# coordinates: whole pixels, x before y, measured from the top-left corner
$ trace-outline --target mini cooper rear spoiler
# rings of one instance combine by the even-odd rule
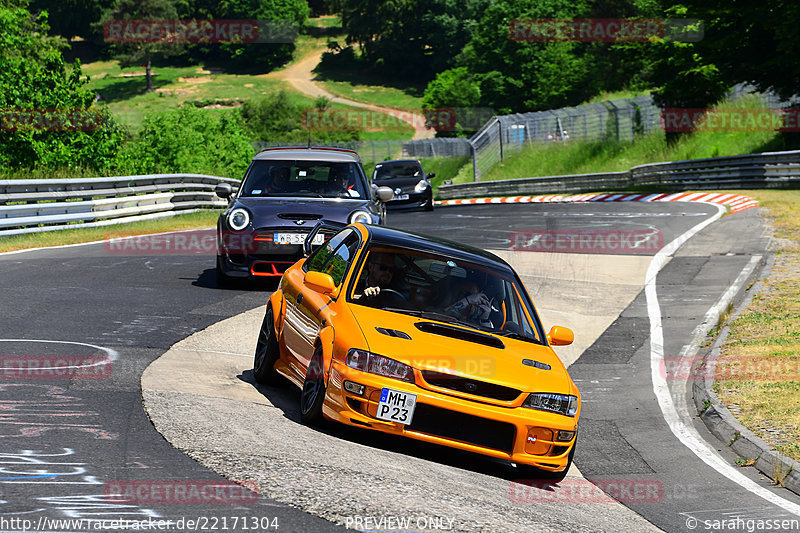
[[[322,219],[315,226],[307,236],[303,244],[303,252],[306,257],[310,255],[312,251],[312,243],[317,233],[322,229],[329,229],[338,232],[349,224],[345,223]]]

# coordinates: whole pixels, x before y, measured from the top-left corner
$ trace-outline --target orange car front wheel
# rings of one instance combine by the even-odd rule
[[[271,307],[268,307],[259,333],[256,350],[254,356],[254,366],[253,371],[255,379],[258,383],[263,384],[273,385],[277,383],[279,378],[274,366],[279,356],[279,348],[274,327],[274,315]]]
[[[322,408],[326,393],[323,371],[323,358],[322,347],[318,345],[315,349],[314,353],[310,361],[303,384],[300,401],[300,407],[301,421],[306,424],[316,426],[322,425],[323,421]]]

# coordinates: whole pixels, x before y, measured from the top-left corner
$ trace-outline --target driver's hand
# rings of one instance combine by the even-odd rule
[[[473,294],[469,294],[466,298],[467,302],[471,305],[480,306],[490,306],[490,300],[484,293],[480,292]]]
[[[377,296],[380,292],[380,287],[376,286],[377,287],[367,287],[364,291],[364,296],[367,298],[371,298]]]

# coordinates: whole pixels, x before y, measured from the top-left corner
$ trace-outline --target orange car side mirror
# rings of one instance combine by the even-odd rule
[[[329,274],[313,271],[308,271],[304,277],[304,283],[310,288],[315,291],[325,295],[331,295],[335,290],[335,285],[333,279]]]
[[[551,345],[558,346],[564,346],[572,344],[574,340],[574,334],[571,329],[561,326],[553,326],[547,336]]]

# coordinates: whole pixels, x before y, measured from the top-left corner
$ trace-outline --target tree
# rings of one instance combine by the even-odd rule
[[[30,10],[35,13],[47,11],[51,34],[60,36],[70,40],[77,36],[88,39],[95,33],[94,27],[99,20],[103,12],[112,6],[114,0],[32,0],[30,4]]]
[[[347,33],[347,44],[358,44],[368,65],[398,76],[427,80],[442,70],[454,66],[453,59],[469,39],[472,25],[481,11],[489,4],[489,0],[397,0],[390,2],[379,0],[340,0],[335,7],[341,11],[343,28]]]
[[[309,8],[306,0],[224,0],[218,3],[218,16],[231,19],[254,19],[283,25],[288,24],[298,30],[304,25],[309,13]],[[239,65],[263,72],[269,70],[290,60],[295,47],[294,43],[277,43],[223,43],[219,45],[219,50],[226,60],[235,62]]]
[[[0,118],[0,169],[78,167],[101,169],[111,166],[125,135],[106,110],[94,104],[95,94],[88,89],[79,64],[66,65],[62,57],[63,40],[47,36],[48,27],[45,14],[32,15],[26,8],[27,0],[7,0],[0,7],[0,109],[4,110]]]
[[[109,48],[123,67],[138,65],[144,60],[146,71],[146,92],[151,92],[153,88],[152,79],[152,60],[154,56],[165,57],[179,53],[183,49],[181,44],[170,42],[166,39],[160,43],[155,39],[156,35],[147,35],[143,38],[137,36],[134,30],[125,25],[124,21],[153,20],[175,20],[179,17],[175,0],[116,0],[112,8],[104,12],[99,24],[104,27],[114,21],[123,21],[119,34],[124,42],[112,44]]]
[[[473,30],[471,39],[457,59],[458,63],[466,67],[480,80],[482,97],[481,104],[494,108],[499,113],[528,111],[555,108],[586,99],[592,92],[587,76],[589,62],[584,53],[587,44],[572,42],[531,42],[510,34],[511,22],[516,19],[577,18],[586,12],[587,5],[582,1],[551,0],[544,2],[533,0],[496,0],[484,10]]]

